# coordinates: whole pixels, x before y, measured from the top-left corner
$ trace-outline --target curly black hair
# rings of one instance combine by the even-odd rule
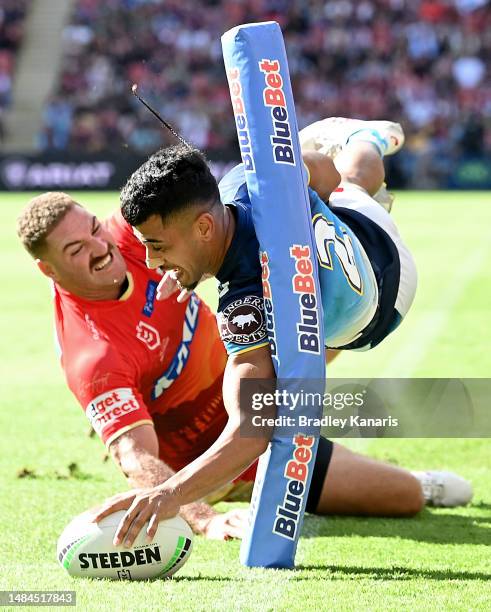
[[[209,168],[204,154],[200,150],[180,145],[176,145],[158,150],[141,166],[133,173],[122,190],[120,197],[121,211],[124,218],[130,225],[137,226],[146,221],[151,216],[157,214],[165,221],[173,214],[181,211],[190,206],[208,203],[213,204],[219,201],[219,194],[217,182]]]

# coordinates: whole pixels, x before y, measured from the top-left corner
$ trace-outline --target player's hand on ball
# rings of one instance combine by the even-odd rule
[[[93,512],[94,515],[92,521],[95,522],[100,522],[103,518],[120,510],[125,510],[129,508],[137,495],[138,495],[148,490],[146,489],[132,489],[115,495],[109,498]]]
[[[116,546],[122,543],[127,547],[131,546],[140,531],[148,520],[149,522],[146,532],[147,540],[151,541],[157,530],[160,521],[177,515],[180,509],[180,505],[177,500],[177,496],[172,492],[158,487],[135,490],[114,496],[105,502],[101,510],[93,520],[98,522],[107,516],[119,510],[127,510],[116,531],[113,543]]]
[[[203,531],[203,533],[208,539],[227,540],[235,538],[240,539],[244,538],[248,523],[247,519],[249,510],[238,508],[223,514],[218,514],[210,519]]]

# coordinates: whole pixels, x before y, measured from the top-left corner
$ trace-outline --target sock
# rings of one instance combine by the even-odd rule
[[[381,136],[379,132],[375,130],[367,128],[364,128],[357,131],[350,135],[347,141],[345,146],[354,142],[359,142],[359,141],[372,143],[377,150],[382,159],[388,147],[388,144],[385,139]]]

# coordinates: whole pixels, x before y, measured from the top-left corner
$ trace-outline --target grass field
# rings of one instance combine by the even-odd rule
[[[488,440],[352,440],[350,446],[373,456],[415,469],[444,467],[459,472],[474,483],[475,495],[472,506],[451,510],[427,510],[414,520],[307,517],[297,556],[297,571],[247,570],[238,563],[239,542],[211,542],[198,537],[190,560],[174,580],[149,583],[113,583],[72,579],[56,564],[55,553],[57,535],[74,515],[124,487],[124,480],[113,465],[102,462],[103,446],[98,440],[88,438],[85,416],[67,391],[54,353],[49,286],[15,240],[15,218],[29,195],[1,195],[0,215],[2,278],[2,374],[0,482],[1,535],[0,542],[0,589],[71,589],[77,592],[78,608],[85,610],[448,610],[490,610],[491,604],[491,452]],[[491,288],[491,194],[399,193],[393,213],[415,255],[419,271],[419,289],[415,304],[401,329],[373,352],[343,355],[328,372],[332,376],[489,377],[491,370]],[[78,194],[78,199],[101,216],[118,203],[116,194]],[[211,296],[214,287],[208,285],[205,292]]]

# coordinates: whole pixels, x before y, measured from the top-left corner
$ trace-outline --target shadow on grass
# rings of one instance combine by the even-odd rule
[[[473,502],[471,505],[472,508],[488,510],[491,510],[491,504],[481,501],[477,502]]]
[[[491,580],[491,573],[445,570],[438,570],[411,568],[401,566],[379,567],[321,565],[300,564],[293,570],[283,570],[289,572],[288,580],[309,581],[319,576],[312,576],[311,571],[319,571],[326,572],[325,580],[357,580],[361,579],[380,580],[393,580],[406,581],[418,579],[437,581],[462,580],[480,580],[487,581]],[[234,582],[238,583],[245,582],[250,583],[250,578],[242,576],[223,576],[199,575],[197,576],[176,576],[172,577],[172,582]],[[259,581],[264,578],[264,573],[257,577]],[[273,570],[281,573],[282,570]],[[301,572],[308,572],[306,575]]]
[[[308,538],[323,537],[350,537],[354,536],[369,537],[399,538],[423,542],[443,544],[458,544],[491,545],[491,517],[479,517],[456,514],[442,514],[434,513],[424,510],[418,517],[410,518],[337,517],[329,516],[323,517],[306,515],[301,537]]]
[[[298,565],[296,570],[319,570],[332,572],[328,579],[337,580],[344,580],[348,577],[355,579],[365,578],[379,580],[411,580],[421,578],[425,580],[443,581],[454,580],[484,580],[489,581],[491,578],[491,573],[444,570],[428,570],[416,568],[409,568],[400,566],[386,567],[371,567],[320,565],[307,565]],[[312,579],[312,576],[301,576],[292,578],[294,579]]]

